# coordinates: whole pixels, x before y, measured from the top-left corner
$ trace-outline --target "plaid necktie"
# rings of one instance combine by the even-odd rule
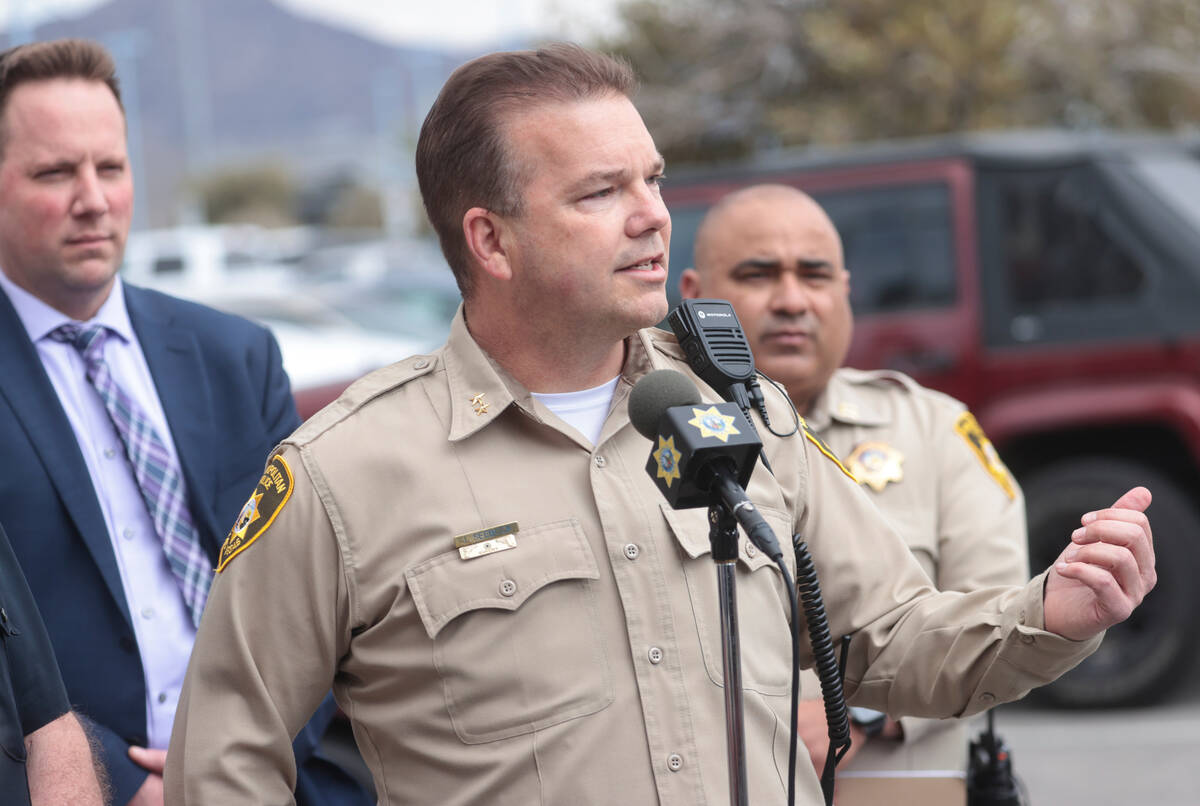
[[[87,378],[99,395],[122,441],[144,501],[162,543],[164,553],[195,623],[198,627],[212,579],[211,563],[200,545],[199,537],[186,506],[186,496],[180,468],[172,462],[165,445],[136,401],[118,385],[102,355],[108,332],[101,324],[84,327],[65,323],[49,334],[54,340],[73,345],[84,358]]]

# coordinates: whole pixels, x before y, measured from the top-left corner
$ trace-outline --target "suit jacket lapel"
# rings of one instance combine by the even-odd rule
[[[0,378],[22,380],[0,384],[0,395],[5,398],[33,444],[51,481],[85,545],[98,567],[106,585],[119,606],[127,622],[131,623],[120,574],[106,523],[96,495],[94,486],[72,428],[36,351],[7,296],[0,292],[0,356]]]
[[[160,298],[144,289],[125,284],[126,305],[132,326],[137,334],[167,420],[187,485],[190,509],[206,550],[215,558],[219,528],[207,502],[215,500],[217,482],[215,460],[212,451],[214,429],[212,391],[195,335],[175,325],[173,314]]]

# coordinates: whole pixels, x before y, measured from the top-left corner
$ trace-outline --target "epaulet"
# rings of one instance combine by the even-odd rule
[[[415,379],[430,373],[441,365],[441,352],[433,354],[412,356],[369,373],[351,384],[334,400],[305,421],[285,442],[299,446],[308,443],[377,397],[399,388]]]
[[[657,327],[643,328],[638,332],[646,348],[676,360],[686,361],[686,356],[683,350],[674,334]]]
[[[934,407],[945,416],[956,417],[958,412],[966,409],[966,405],[956,398],[943,392],[922,385],[906,374],[892,370],[875,370],[869,371],[844,369],[840,371],[848,381],[862,385],[868,385],[887,392],[894,392],[898,389],[903,391],[916,403]]]
[[[899,387],[911,392],[916,392],[923,388],[914,379],[902,372],[884,369],[866,370],[844,367],[838,371],[841,378],[852,385],[864,385],[891,388]]]

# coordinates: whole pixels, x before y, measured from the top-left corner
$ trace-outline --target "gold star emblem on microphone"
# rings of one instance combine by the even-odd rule
[[[729,436],[740,434],[740,431],[733,426],[734,416],[722,414],[714,405],[705,410],[693,408],[694,417],[687,423],[696,427],[700,431],[702,438],[715,438],[727,443]]]

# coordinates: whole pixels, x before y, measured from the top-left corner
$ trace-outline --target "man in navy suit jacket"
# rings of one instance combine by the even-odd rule
[[[125,123],[111,58],[100,46],[78,39],[21,46],[0,54],[0,383],[0,513],[47,625],[72,704],[95,724],[117,804],[162,803],[162,770],[179,688],[194,637],[193,614],[180,594],[116,424],[84,372],[85,360],[73,345],[53,338],[62,325],[105,326],[104,359],[173,452],[185,489],[185,504],[201,548],[211,562],[257,480],[272,447],[299,424],[277,344],[268,331],[242,319],[120,282],[117,275],[130,222],[133,192],[125,145]],[[365,804],[365,793],[341,770],[313,752],[333,709],[331,699],[295,740],[297,801],[310,804]]]

